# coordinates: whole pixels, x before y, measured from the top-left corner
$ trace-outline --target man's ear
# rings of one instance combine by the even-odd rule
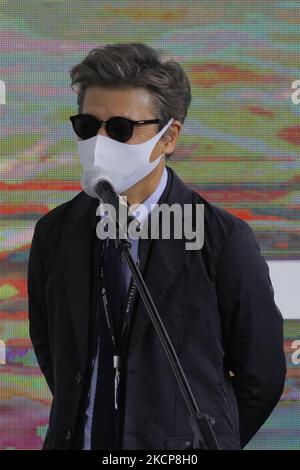
[[[177,140],[182,126],[181,122],[177,120],[171,124],[170,128],[168,128],[164,136],[162,136],[162,140],[165,144],[165,154],[169,156],[173,154],[175,150],[177,144]]]
[[[181,125],[180,121],[176,120],[171,125],[166,131],[166,133],[160,138],[165,142],[172,142],[176,140],[176,138],[178,138],[181,128],[182,125]]]

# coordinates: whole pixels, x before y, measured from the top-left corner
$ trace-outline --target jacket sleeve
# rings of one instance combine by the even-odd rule
[[[54,385],[52,364],[50,347],[48,335],[48,330],[47,309],[44,292],[45,290],[45,281],[43,261],[42,251],[40,246],[39,233],[40,227],[37,221],[34,232],[29,257],[27,276],[28,300],[29,324],[29,333],[38,363],[44,375],[49,388],[53,396],[54,393]]]
[[[283,335],[283,320],[282,315],[274,301],[274,292],[269,275],[269,267],[262,255],[252,228],[247,224],[242,228],[237,230],[230,236],[223,249],[219,258],[217,274],[217,289],[219,308],[221,315],[223,342],[225,350],[225,355],[224,359],[230,371],[234,374],[232,381],[238,404],[241,444],[243,448],[259,429],[268,417],[279,400],[284,387],[286,368]]]

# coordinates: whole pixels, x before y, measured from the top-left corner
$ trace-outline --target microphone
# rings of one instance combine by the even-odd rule
[[[127,237],[127,226],[121,223],[120,216],[120,211],[123,210],[126,215],[125,218],[129,224],[132,220],[136,220],[127,203],[122,196],[118,195],[114,189],[110,178],[102,175],[102,169],[98,166],[96,166],[91,169],[86,171],[83,175],[81,181],[81,185],[85,193],[92,197],[100,199],[100,203],[112,205],[115,211],[116,219],[112,221],[116,224],[118,239],[121,232]],[[109,210],[108,213],[111,215]]]

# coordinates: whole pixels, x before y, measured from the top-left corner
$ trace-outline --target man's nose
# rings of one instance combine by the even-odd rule
[[[106,131],[106,123],[102,123],[101,127],[100,128],[97,133],[98,134],[104,136],[109,137]]]

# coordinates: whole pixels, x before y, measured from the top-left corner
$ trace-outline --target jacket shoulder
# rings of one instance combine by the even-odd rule
[[[224,240],[234,232],[237,230],[248,227],[250,230],[250,226],[242,219],[221,208],[210,202],[202,196],[200,191],[196,191],[189,186],[178,176],[174,170],[168,167],[168,170],[172,177],[172,196],[167,198],[172,201],[170,203],[180,200],[183,205],[186,203],[191,203],[194,207],[198,204],[204,204],[204,224],[205,236],[216,240],[219,238]]]
[[[39,239],[42,238],[43,240],[48,238],[50,234],[60,229],[65,222],[75,204],[82,199],[84,196],[83,190],[71,199],[59,205],[52,209],[44,215],[36,222],[35,227],[35,232],[39,234]]]
[[[226,210],[210,202],[197,192],[192,190],[195,202],[204,205],[204,213],[205,221],[207,224],[207,229],[211,230],[213,229],[221,232],[224,236],[229,235],[228,236],[237,230],[243,229],[250,226],[246,221],[238,217]]]
[[[236,235],[242,232],[246,233],[251,239],[255,239],[255,233],[249,224],[244,220],[238,217],[226,210],[209,202],[200,194],[194,191],[193,192],[193,197],[195,203],[204,205],[204,243],[203,247],[204,251],[204,256],[206,256],[212,261],[218,263],[219,258],[229,240],[234,240]]]
[[[200,191],[194,190],[181,180],[174,170],[168,167],[168,169],[172,177],[172,196],[168,198],[171,202],[180,200],[183,205],[187,203],[192,203],[193,209],[193,224],[195,228],[195,220],[194,216],[198,217],[197,214],[196,205],[202,204],[204,207],[204,249],[202,253],[208,255],[211,260],[218,257],[226,243],[233,234],[238,233],[242,230],[247,231],[249,235],[254,236],[254,232],[248,223],[242,219],[232,214],[228,211],[210,202],[202,196]],[[196,224],[196,229],[199,229],[199,224]]]

